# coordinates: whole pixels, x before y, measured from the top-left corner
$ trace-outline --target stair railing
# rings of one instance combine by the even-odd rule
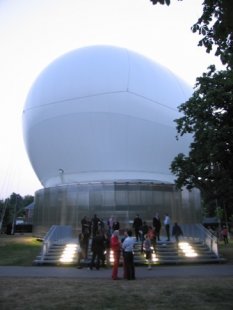
[[[183,224],[181,225],[183,232],[184,236],[193,240],[195,240],[203,242],[209,249],[212,253],[213,252],[218,258],[219,256],[217,237],[215,236],[207,229],[201,224]]]
[[[45,256],[48,252],[51,246],[56,242],[62,243],[64,240],[72,237],[72,226],[66,225],[68,226],[62,225],[53,225],[49,230],[45,236],[43,242],[42,251],[41,260],[43,260]]]

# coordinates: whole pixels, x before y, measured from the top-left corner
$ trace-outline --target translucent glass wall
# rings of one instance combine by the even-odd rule
[[[116,182],[112,183],[96,183],[74,184],[42,189],[36,192],[33,225],[34,223],[34,233],[43,234],[54,224],[61,225],[72,225],[75,231],[79,231],[81,219],[86,215],[91,219],[95,213],[106,222],[111,215],[115,216],[119,221],[122,228],[130,227],[135,215],[138,213],[142,219],[150,223],[154,215],[158,212],[162,220],[165,213],[169,213],[173,222],[177,221],[180,223],[195,223],[200,222],[201,218],[199,192],[195,190],[191,192],[185,191],[176,191],[174,185],[160,184],[145,182]]]

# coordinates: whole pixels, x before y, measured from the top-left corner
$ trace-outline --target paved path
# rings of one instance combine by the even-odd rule
[[[160,277],[169,278],[188,278],[193,277],[197,278],[204,277],[233,277],[233,265],[229,264],[210,264],[206,265],[195,265],[189,266],[185,265],[177,266],[156,266],[149,270],[145,267],[136,267],[136,279],[155,278],[162,278]],[[88,268],[78,269],[74,267],[62,267],[40,266],[18,267],[20,266],[0,266],[0,277],[10,277],[15,278],[19,277],[21,278],[25,277],[42,278],[89,278],[87,279],[94,278],[111,278],[111,269],[89,270]],[[121,266],[119,269],[119,277],[122,277],[123,271]]]

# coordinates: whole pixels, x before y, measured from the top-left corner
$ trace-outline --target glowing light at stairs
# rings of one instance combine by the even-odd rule
[[[153,247],[151,247],[151,262],[156,263],[154,262],[158,262],[158,259],[156,255],[155,251]],[[144,257],[146,260],[146,253],[144,253]]]
[[[152,249],[152,262],[158,262],[158,259],[155,252],[153,248]]]
[[[61,256],[59,260],[62,263],[70,263],[74,262],[74,260],[76,256],[78,248],[78,245],[76,244],[66,244],[66,245]]]
[[[178,244],[180,249],[181,249],[186,257],[197,257],[198,255],[193,248],[188,242],[179,242],[179,244]]]

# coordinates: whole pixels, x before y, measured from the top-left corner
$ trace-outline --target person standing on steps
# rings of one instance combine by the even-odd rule
[[[92,230],[92,234],[93,238],[96,236],[98,229],[98,227],[100,220],[95,213],[94,216],[91,221]]]
[[[138,213],[134,219],[133,226],[133,227],[135,231],[136,242],[137,241],[141,240],[140,231],[143,224],[142,220],[139,216],[139,215]]]
[[[181,228],[178,224],[179,223],[175,222],[173,227],[172,230],[172,236],[174,236],[176,240],[177,244],[179,241],[179,237],[182,236],[183,236],[183,232]]]
[[[120,224],[119,221],[115,218],[113,220],[112,227],[113,231],[118,230],[119,232],[120,228]]]
[[[81,219],[82,233],[83,233],[88,229],[89,231],[90,226],[90,222],[88,220],[87,216],[84,216],[82,220]]]
[[[170,241],[170,225],[171,221],[169,216],[167,212],[165,215],[164,222],[165,229],[167,237],[167,241]]]
[[[160,217],[158,213],[157,212],[153,219],[153,226],[155,230],[156,236],[158,241],[160,241],[160,237],[161,223]]]

